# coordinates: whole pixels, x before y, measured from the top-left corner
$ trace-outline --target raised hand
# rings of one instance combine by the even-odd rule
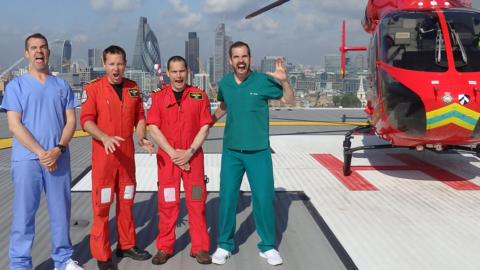
[[[276,79],[280,82],[284,82],[288,81],[288,78],[284,61],[280,58],[278,58],[275,60],[275,64],[276,68],[274,72],[266,72],[266,74],[271,76]]]

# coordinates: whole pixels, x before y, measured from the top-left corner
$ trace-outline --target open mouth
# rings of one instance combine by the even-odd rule
[[[244,63],[239,63],[239,65],[238,63],[236,67],[237,69],[238,70],[242,71],[246,70],[247,65]]]
[[[45,57],[42,55],[38,55],[33,59],[35,59],[35,63],[37,64],[41,64],[45,63]]]

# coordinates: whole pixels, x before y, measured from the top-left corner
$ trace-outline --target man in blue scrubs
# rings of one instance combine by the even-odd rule
[[[9,255],[10,261],[9,266],[11,270],[23,269],[32,269],[31,249],[35,234],[35,214],[39,206],[42,191],[44,191],[47,199],[51,233],[51,254],[56,270],[83,270],[72,258],[73,250],[69,234],[69,227],[71,206],[70,187],[71,182],[70,155],[67,147],[75,129],[75,99],[71,88],[65,80],[51,75],[48,67],[49,51],[47,39],[42,35],[37,33],[25,38],[25,56],[29,62],[29,72],[10,81],[5,90],[2,106],[7,112],[8,126],[14,137],[12,151],[11,173],[14,188],[13,211],[13,216],[10,239]]]

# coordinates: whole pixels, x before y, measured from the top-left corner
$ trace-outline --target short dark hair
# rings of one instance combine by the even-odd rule
[[[121,54],[123,58],[124,62],[126,62],[126,54],[124,49],[116,45],[110,45],[110,46],[106,48],[103,52],[103,63],[104,61],[105,63],[107,54]]]
[[[35,33],[30,35],[25,39],[25,49],[27,52],[28,48],[28,41],[33,38],[42,39],[47,43],[47,49],[48,47],[48,42],[47,38],[43,35],[39,33]]]
[[[167,70],[170,70],[170,63],[173,62],[183,62],[184,64],[186,69],[188,70],[188,66],[186,60],[181,56],[177,56],[179,55],[170,57],[167,63]]]
[[[231,59],[232,55],[232,50],[235,48],[242,47],[246,47],[248,52],[248,56],[250,57],[251,56],[250,52],[250,48],[248,44],[242,41],[237,41],[235,42],[230,46],[229,51],[229,55]]]

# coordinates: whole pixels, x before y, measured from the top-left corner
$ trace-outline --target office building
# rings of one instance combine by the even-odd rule
[[[102,68],[103,66],[102,56],[102,52],[101,50],[96,48],[91,48],[93,49],[88,49],[88,67],[95,68]]]
[[[72,48],[71,44],[69,40],[55,40],[49,44],[50,52],[49,65],[51,73],[52,72],[62,73],[66,73],[70,72],[71,58],[72,52]]]
[[[189,68],[191,72],[191,74],[196,74],[200,72],[199,51],[199,39],[196,32],[189,32],[188,35],[188,39],[185,43],[185,58]]]
[[[155,64],[159,64],[161,67],[161,62],[160,51],[157,39],[147,22],[147,18],[143,17],[140,17],[137,34],[133,59],[132,69],[151,73],[155,73],[154,66]]]
[[[231,70],[228,59],[229,59],[229,55],[228,51],[230,46],[232,43],[232,38],[226,35],[225,24],[221,23],[217,27],[215,31],[215,35],[214,61],[213,84],[217,84],[223,77],[227,73]]]

